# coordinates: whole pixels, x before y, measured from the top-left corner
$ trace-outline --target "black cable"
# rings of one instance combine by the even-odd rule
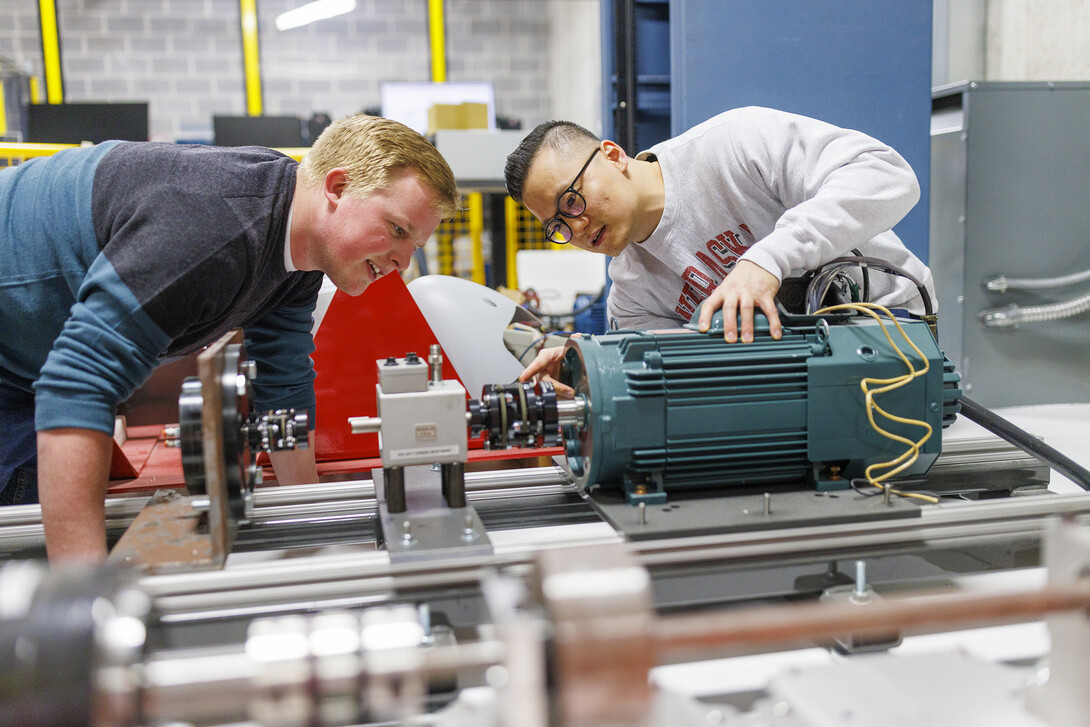
[[[865,484],[868,487],[875,487],[863,478],[850,478],[849,481],[850,488],[860,495],[866,497],[871,497],[883,494],[884,490],[880,487],[870,491],[863,491],[860,487]]]
[[[897,482],[890,481],[877,485],[872,484],[864,478],[850,478],[848,481],[852,490],[864,497],[872,497],[884,494],[884,485],[890,485],[892,493],[898,496],[904,496],[909,494],[922,495],[929,497],[939,498],[940,494],[933,491],[927,491],[914,489],[910,490],[902,490],[894,486]],[[863,486],[873,488],[869,491],[865,491],[859,488]]]
[[[961,413],[971,420],[1013,445],[1034,456],[1058,472],[1074,482],[1084,490],[1090,490],[1090,471],[1059,451],[986,408],[962,395],[960,399]]]
[[[828,265],[822,268],[814,275],[807,287],[806,294],[806,313],[811,314],[818,309],[832,304],[825,302],[831,288],[839,279],[849,286],[854,284],[850,278],[841,272],[849,264],[844,264],[837,266]]]
[[[862,301],[869,301],[870,293],[869,268],[865,266],[861,266],[861,271],[863,286],[862,297]],[[857,257],[862,257],[862,254],[860,250],[854,248],[850,251]]]
[[[934,308],[932,299],[925,286],[914,276],[899,266],[879,259],[865,256],[844,256],[832,260],[824,265],[828,266],[839,264],[856,264],[863,268],[872,267],[885,272],[903,277],[914,284],[920,294],[924,304],[925,314],[929,316],[934,314]]]

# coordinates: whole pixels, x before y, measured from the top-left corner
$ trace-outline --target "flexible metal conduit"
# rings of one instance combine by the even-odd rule
[[[1036,290],[1063,287],[1090,280],[1090,269],[1076,273],[1048,278],[1009,278],[1004,275],[997,276],[986,281],[985,286],[988,291],[1004,293],[1008,290]]]
[[[1065,319],[1075,316],[1090,310],[1090,293],[1082,296],[1058,303],[1021,307],[1013,304],[1005,307],[984,310],[978,315],[984,327],[997,328],[1015,327],[1023,323],[1037,323]]]

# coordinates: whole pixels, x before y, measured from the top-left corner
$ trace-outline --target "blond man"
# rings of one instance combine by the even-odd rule
[[[248,354],[258,362],[257,407],[314,410],[311,318],[324,272],[343,291],[358,296],[377,278],[404,267],[442,219],[455,211],[459,197],[450,167],[423,137],[397,122],[359,115],[328,126],[302,163],[261,147],[224,148],[166,144],[111,142],[63,152],[0,171],[0,253],[5,261],[0,280],[0,415],[10,435],[0,445],[0,505],[40,501],[50,560],[105,558],[104,509],[115,407],[146,379],[162,359],[198,350],[231,329],[245,328]],[[316,479],[312,453],[286,453],[273,461],[282,482]]]

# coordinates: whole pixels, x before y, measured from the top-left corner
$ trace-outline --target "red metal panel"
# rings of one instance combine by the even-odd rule
[[[137,470],[115,439],[112,442],[113,446],[109,477],[110,480],[132,478],[137,476]]]
[[[315,385],[317,400],[316,457],[322,474],[349,471],[366,471],[379,463],[359,461],[378,457],[378,435],[352,435],[347,420],[350,416],[375,416],[376,410],[377,360],[391,355],[401,357],[411,350],[426,358],[430,345],[439,342],[401,278],[392,273],[373,283],[363,295],[354,298],[337,291],[315,336],[316,351],[313,357],[317,376]],[[129,440],[119,452],[111,494],[127,493],[163,487],[181,487],[185,484],[181,469],[180,450],[164,447],[161,437],[162,426],[129,427]],[[526,457],[530,453],[470,452],[470,461]],[[444,378],[461,380],[452,363],[445,361]],[[563,451],[556,448],[534,452],[533,456],[548,456]],[[481,450],[483,438],[469,440],[470,450]],[[263,454],[260,461],[267,464],[269,458]],[[266,477],[274,479],[269,470]]]
[[[316,458],[319,462],[335,460],[376,457],[379,451],[377,434],[352,435],[347,420],[350,416],[375,416],[376,410],[377,359],[414,352],[426,359],[430,345],[438,343],[437,339],[399,275],[390,274],[372,283],[364,293],[354,298],[337,290],[315,336],[316,351],[313,357],[317,376],[315,386],[317,399]],[[453,366],[446,360],[444,367],[444,379],[458,378]]]

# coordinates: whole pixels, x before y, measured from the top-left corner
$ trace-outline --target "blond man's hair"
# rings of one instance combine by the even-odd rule
[[[460,208],[460,198],[454,175],[446,161],[425,137],[401,123],[385,118],[359,114],[337,120],[323,131],[301,163],[301,172],[305,183],[310,186],[321,186],[330,169],[343,168],[347,171],[348,183],[346,192],[354,196],[363,197],[388,188],[400,171],[408,168],[435,193],[435,207],[444,219],[453,217]]]

